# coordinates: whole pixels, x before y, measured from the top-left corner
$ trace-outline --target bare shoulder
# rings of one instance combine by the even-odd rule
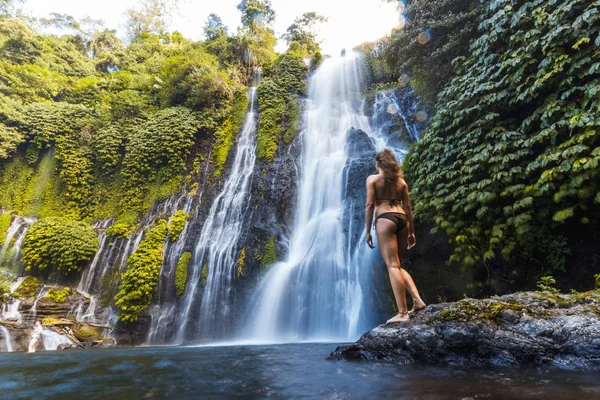
[[[405,178],[399,178],[399,181],[398,181],[401,188],[402,189],[408,188],[408,185],[404,179]]]
[[[370,175],[369,177],[368,175],[367,181],[366,179],[367,184],[372,184],[376,182],[378,180],[379,176],[377,175]]]

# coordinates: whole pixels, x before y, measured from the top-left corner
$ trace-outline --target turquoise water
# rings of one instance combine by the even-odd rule
[[[593,374],[560,372],[541,369],[522,370],[514,369],[472,370],[446,367],[402,366],[378,363],[373,364],[325,360],[329,353],[335,348],[336,344],[292,344],[273,346],[127,348],[104,350],[51,352],[31,354],[15,353],[0,355],[0,398],[5,399],[205,399],[233,398],[318,399],[600,399],[600,379]]]

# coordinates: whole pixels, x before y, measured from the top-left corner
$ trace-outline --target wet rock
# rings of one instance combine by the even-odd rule
[[[346,233],[350,238],[350,248],[355,248],[361,235],[364,231],[364,217],[366,197],[365,183],[368,176],[376,172],[375,165],[376,148],[374,142],[363,130],[352,128],[346,132],[347,138],[346,146],[347,160],[344,170],[345,192],[345,209],[343,215],[343,225]]]
[[[491,299],[465,299],[458,302],[431,305],[413,317],[408,324],[381,325],[366,333],[354,344],[338,347],[329,358],[363,361],[386,361],[405,364],[415,363],[481,366],[517,366],[544,365],[569,370],[581,370],[600,371],[600,290],[569,295],[534,292],[513,294]]]
[[[73,329],[73,333],[74,337],[83,342],[91,342],[99,340],[102,337],[100,329],[85,323],[80,323],[75,325]]]

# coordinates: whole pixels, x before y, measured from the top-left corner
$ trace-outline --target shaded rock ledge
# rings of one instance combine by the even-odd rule
[[[432,304],[412,318],[410,324],[399,324],[381,325],[366,333],[354,344],[338,347],[328,358],[364,361],[385,361],[406,364],[418,363],[469,366],[546,366],[569,370],[600,371],[600,290],[566,295],[547,292],[530,292],[513,294],[483,300],[465,299],[454,303]]]

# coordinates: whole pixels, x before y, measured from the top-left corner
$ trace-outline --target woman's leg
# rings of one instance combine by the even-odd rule
[[[405,287],[400,268],[400,261],[398,257],[398,251],[395,231],[397,226],[392,222],[385,219],[379,219],[376,223],[376,230],[381,253],[387,267],[390,281],[396,302],[399,314],[386,322],[402,322],[408,320],[407,314],[407,308]]]
[[[418,290],[412,278],[408,272],[404,269],[400,267],[401,274],[405,284],[406,288],[410,294],[413,300],[413,307],[410,312],[418,311],[426,307],[426,305],[420,297]],[[397,242],[398,256],[399,260],[402,260],[408,241],[408,228],[406,227],[396,234]]]

